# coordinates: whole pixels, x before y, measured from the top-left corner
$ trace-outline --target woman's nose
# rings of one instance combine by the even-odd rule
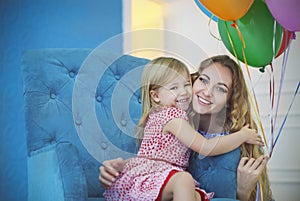
[[[212,94],[212,89],[213,91],[212,87],[211,87],[207,85],[204,90],[204,94],[207,96],[211,96]]]

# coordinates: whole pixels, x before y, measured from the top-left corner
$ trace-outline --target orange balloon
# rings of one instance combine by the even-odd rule
[[[248,11],[252,4],[253,4],[254,0],[199,0],[208,10],[218,17],[226,21],[233,21],[239,19],[245,15]]]

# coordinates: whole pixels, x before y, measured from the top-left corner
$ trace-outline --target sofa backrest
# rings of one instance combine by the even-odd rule
[[[65,142],[69,142],[77,148],[79,153],[81,162],[87,178],[88,190],[89,197],[97,197],[104,191],[100,189],[98,178],[99,171],[98,168],[103,160],[120,156],[127,156],[126,153],[136,153],[136,143],[133,134],[133,127],[140,117],[141,109],[140,96],[138,86],[142,67],[148,62],[148,60],[127,55],[109,57],[110,53],[104,52],[105,56],[101,55],[96,60],[90,61],[86,59],[92,54],[92,49],[43,49],[39,50],[31,50],[24,52],[22,66],[24,85],[25,111],[25,120],[27,136],[27,148],[29,157],[40,150],[57,143]],[[92,71],[87,73],[81,69],[86,65],[95,69],[106,68],[97,81],[97,85],[93,91],[88,87],[90,79],[97,77]],[[87,105],[94,110],[92,114],[86,109]],[[92,116],[96,117],[97,125],[93,122]],[[135,76],[127,76],[131,71]],[[139,69],[135,73],[134,69]],[[80,75],[82,79],[77,79]]]

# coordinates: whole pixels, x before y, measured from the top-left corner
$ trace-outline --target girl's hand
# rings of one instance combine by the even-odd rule
[[[250,129],[248,124],[242,128],[241,131],[246,137],[246,138],[245,142],[249,144],[253,144],[261,146],[264,146],[264,144],[261,137],[257,132],[255,129]]]
[[[103,165],[99,167],[100,173],[98,178],[104,188],[108,188],[116,179],[116,178],[123,169],[126,163],[126,161],[121,158],[117,158],[117,159],[108,160],[103,162],[102,164]]]

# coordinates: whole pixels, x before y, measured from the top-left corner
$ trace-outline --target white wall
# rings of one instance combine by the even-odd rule
[[[169,32],[178,34],[183,38],[190,40],[195,44],[196,48],[188,48],[183,44],[186,40],[180,40],[175,36],[173,37],[166,34],[165,41],[165,45],[166,49],[174,49],[174,51],[182,51],[185,57],[191,58],[193,66],[199,64],[202,59],[213,55],[225,53],[231,55],[223,45],[223,43],[214,38],[212,34],[219,37],[216,23],[212,21],[209,26],[209,19],[197,6],[193,0],[164,0],[160,1],[156,0],[156,2],[161,2],[165,8],[164,22],[165,30]],[[284,128],[268,165],[270,178],[274,197],[277,200],[294,201],[299,200],[300,194],[300,147],[298,144],[300,141],[300,114],[299,93],[298,93]],[[290,49],[285,76],[276,126],[276,134],[289,105],[297,85],[300,80],[300,34],[296,33],[297,35],[296,40],[293,40]],[[263,74],[254,68],[250,68],[251,75],[261,114],[261,119],[267,136],[271,135],[268,133],[270,125],[268,115],[270,111],[269,96],[269,76],[267,72]],[[274,67],[275,85],[276,92],[275,97],[278,97],[278,89],[282,64],[282,56],[273,62]],[[198,50],[202,48],[202,53]]]

